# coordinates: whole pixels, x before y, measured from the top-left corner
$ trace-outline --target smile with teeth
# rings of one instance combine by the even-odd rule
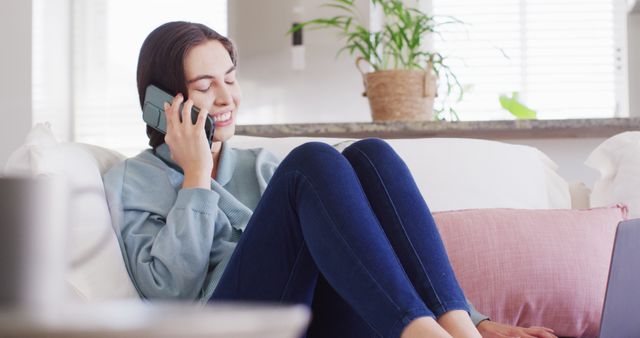
[[[217,114],[212,116],[214,122],[223,122],[229,120],[231,117],[231,112],[226,112],[228,113]]]

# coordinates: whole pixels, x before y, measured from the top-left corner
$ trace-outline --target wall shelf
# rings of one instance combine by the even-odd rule
[[[410,122],[375,122],[333,123],[289,124],[255,125],[238,125],[235,131],[239,135],[270,137],[327,137],[358,138],[369,137],[392,138],[454,137],[467,138],[500,139],[535,139],[558,138],[606,138],[622,132],[640,130],[640,118],[608,118],[606,119],[576,119],[554,120],[509,120],[487,121],[443,122],[426,121]]]

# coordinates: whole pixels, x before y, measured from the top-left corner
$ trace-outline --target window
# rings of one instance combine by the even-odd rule
[[[628,101],[626,72],[626,2],[615,0],[491,0],[484,1],[465,0],[432,0],[434,15],[449,15],[463,21],[465,25],[447,25],[447,31],[434,42],[436,50],[451,57],[449,61],[463,86],[467,88],[463,101],[454,105],[462,120],[508,119],[513,117],[499,106],[498,95],[518,92],[526,105],[537,111],[540,119],[619,117],[628,116]]]
[[[145,125],[142,120],[136,84],[136,69],[139,50],[146,36],[155,28],[165,22],[180,20],[204,23],[223,35],[227,35],[227,0],[187,0],[183,1],[167,0],[103,0],[85,1],[72,1],[72,82],[73,94],[72,101],[74,141],[94,144],[117,150],[129,156],[133,155],[146,147],[148,141],[145,131]]]

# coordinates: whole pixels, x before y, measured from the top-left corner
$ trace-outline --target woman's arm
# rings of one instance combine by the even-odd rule
[[[137,287],[144,298],[179,299],[195,299],[200,292],[209,267],[209,259],[215,231],[215,224],[218,196],[214,191],[202,189],[182,189],[178,193],[175,203],[165,218],[158,214],[147,210],[131,209],[124,211],[124,226],[121,233],[129,266]]]
[[[124,193],[129,202],[123,205],[123,225],[121,233],[130,269],[139,290],[145,298],[168,298],[193,299],[197,297],[210,267],[210,260],[215,231],[219,194],[211,190],[211,179],[213,164],[212,154],[204,130],[204,123],[207,113],[206,108],[201,111],[195,124],[191,122],[190,113],[194,101],[186,100],[182,111],[178,111],[183,100],[183,94],[178,94],[171,103],[164,103],[167,120],[167,132],[164,139],[170,149],[171,157],[183,170],[182,188],[177,194],[164,175],[153,178],[154,171],[134,168],[126,172],[125,179],[130,183],[124,184]]]
[[[489,317],[478,312],[471,302],[467,298],[467,302],[470,309],[470,316],[474,325],[477,327],[483,338],[519,337],[553,338],[557,338],[552,329],[536,326],[525,328],[497,323],[489,320]]]

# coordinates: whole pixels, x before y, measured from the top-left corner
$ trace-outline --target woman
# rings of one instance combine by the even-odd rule
[[[232,149],[226,143],[234,134],[241,93],[236,77],[236,51],[229,40],[203,25],[184,22],[172,22],[160,26],[147,37],[140,51],[137,75],[138,89],[142,105],[146,86],[153,84],[177,94],[171,103],[166,103],[167,135],[146,127],[152,148],[112,169],[104,178],[108,195],[119,197],[111,206],[119,230],[128,268],[142,297],[153,299],[178,299],[268,301],[308,304],[315,314],[307,336],[328,337],[481,337],[468,312],[496,335],[511,332],[521,336],[554,337],[547,328],[520,329],[489,322],[469,306],[455,278],[431,215],[406,166],[394,151],[383,141],[372,139],[356,142],[340,153],[323,143],[309,143],[296,148],[281,163],[263,149],[245,150]],[[209,144],[203,127],[207,114],[215,120],[215,131]],[[197,122],[192,124],[188,114],[193,105],[201,109]]]

